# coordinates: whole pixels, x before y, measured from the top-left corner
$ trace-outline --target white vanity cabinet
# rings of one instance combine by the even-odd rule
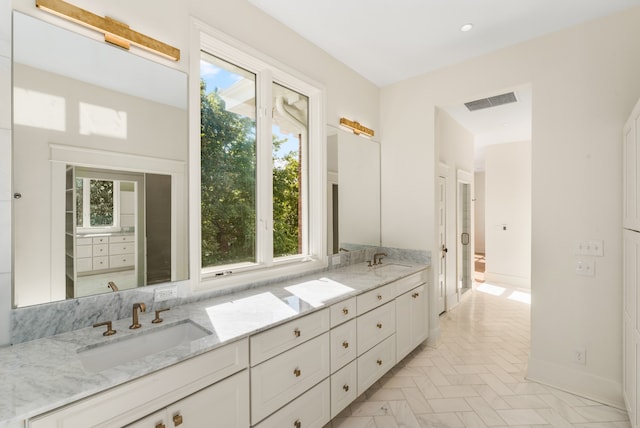
[[[131,428],[171,428],[175,427],[192,428],[198,428],[210,426],[218,426],[228,428],[246,428],[249,424],[249,416],[247,410],[249,406],[249,371],[245,370],[191,395],[126,427]]]
[[[398,281],[398,296],[396,299],[396,358],[399,362],[428,337],[428,309],[426,291],[426,279],[424,273],[418,273]]]
[[[190,419],[211,421],[215,418],[221,418],[233,421],[241,414],[247,412],[249,399],[247,374],[245,370],[248,366],[248,340],[245,339],[219,348],[156,372],[73,403],[27,421],[26,428],[78,428],[97,427],[108,428],[125,426],[148,416],[154,421],[158,416],[167,412],[183,412],[183,421],[187,421],[187,413]],[[194,409],[194,403],[201,403],[213,397],[223,397],[228,401],[224,407],[217,407],[215,403],[209,403],[197,413]],[[193,427],[210,426],[210,423],[185,425]],[[217,383],[237,373],[227,382]],[[248,426],[247,421],[236,426]],[[175,425],[164,422],[169,428]],[[175,414],[169,413],[172,419]],[[140,427],[148,425],[132,425]],[[222,425],[232,427],[236,425]]]

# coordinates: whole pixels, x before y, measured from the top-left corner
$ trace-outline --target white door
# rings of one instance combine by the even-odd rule
[[[446,296],[447,256],[448,252],[446,240],[446,217],[447,213],[446,206],[446,177],[438,177],[439,207],[439,264],[437,297],[437,311],[439,315],[446,310]]]

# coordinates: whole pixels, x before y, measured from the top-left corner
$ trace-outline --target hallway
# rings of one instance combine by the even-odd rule
[[[631,426],[625,412],[545,386],[524,380],[529,349],[530,333],[530,296],[527,290],[507,289],[486,284],[477,284],[477,288],[453,310],[441,316],[442,341],[438,348],[425,347],[417,349],[327,426],[334,428],[384,428],[533,426],[619,428]]]

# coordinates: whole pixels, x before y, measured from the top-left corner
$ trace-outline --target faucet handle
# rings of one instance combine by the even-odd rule
[[[112,330],[112,321],[107,321],[105,322],[97,323],[93,325],[94,328],[102,326],[107,326],[107,331],[103,332],[103,336],[108,336],[116,334],[116,330]]]
[[[162,312],[170,310],[170,308],[163,308],[165,309],[155,310],[155,318],[151,322],[155,324],[160,323],[164,320],[158,315]]]

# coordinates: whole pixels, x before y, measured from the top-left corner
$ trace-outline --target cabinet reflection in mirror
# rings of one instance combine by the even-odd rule
[[[19,307],[44,303],[96,293],[112,293],[106,284],[112,280],[120,291],[134,286],[186,279],[188,275],[187,215],[188,197],[187,174],[187,78],[185,73],[96,40],[15,11],[13,15],[13,92],[12,191],[23,196],[13,201],[13,266],[14,306]]]
[[[166,175],[133,173],[84,168],[68,165],[66,172],[65,206],[66,226],[65,230],[66,280],[66,298],[72,298],[107,292],[109,282],[115,283],[118,290],[171,281],[171,177]],[[145,244],[145,236],[149,237]]]

